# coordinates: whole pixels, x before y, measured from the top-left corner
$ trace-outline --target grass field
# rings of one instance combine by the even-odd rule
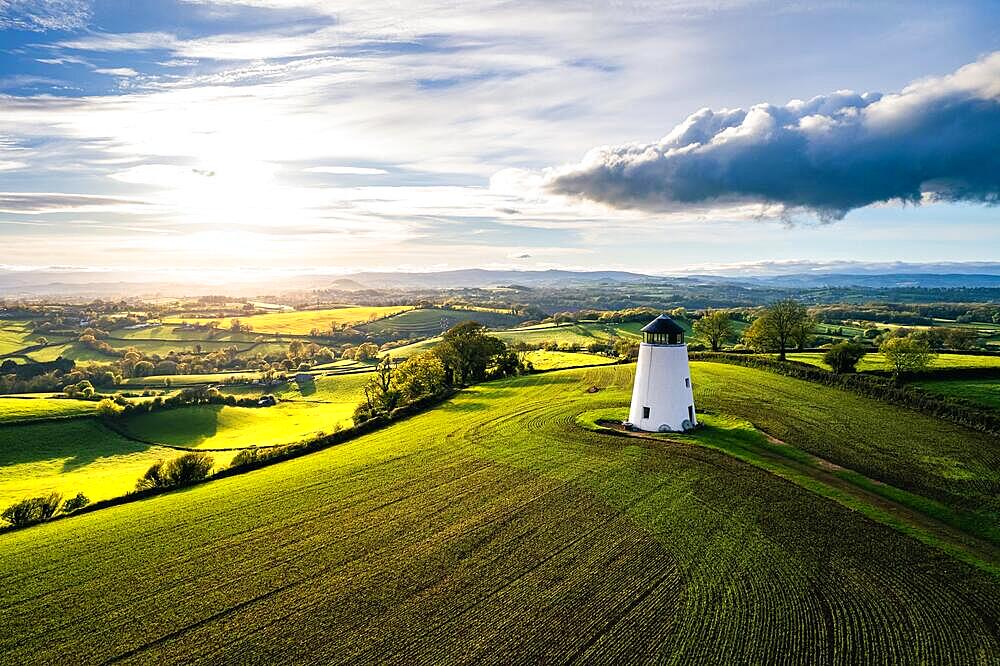
[[[602,324],[594,322],[583,323],[547,324],[495,331],[491,333],[508,342],[523,342],[534,344],[551,341],[560,344],[574,344],[585,346],[594,342],[604,342],[613,337],[623,337],[639,340],[639,329],[646,323]]]
[[[287,334],[294,335],[308,335],[313,328],[323,331],[329,331],[332,325],[355,325],[367,322],[373,318],[381,318],[411,309],[411,306],[356,306],[339,308],[262,314],[238,318],[242,323],[250,325],[255,333]],[[179,318],[167,320],[163,323],[174,324],[189,322],[195,323],[207,321],[210,319]]]
[[[1000,355],[948,354],[938,354],[931,364],[931,368],[969,368],[992,367],[1000,368]],[[889,369],[883,355],[879,353],[869,353],[862,358],[857,367],[858,371],[875,370],[885,370]],[[788,359],[812,364],[826,369],[830,369],[822,360],[823,353],[819,352],[787,353]]]
[[[68,497],[82,491],[91,501],[119,496],[134,488],[136,480],[157,460],[173,458],[181,453],[169,449],[148,446],[131,441],[106,428],[97,418],[77,418],[54,421],[3,426],[0,430],[0,507],[4,508],[18,500],[55,491]],[[217,465],[226,466],[233,454],[213,454]]]
[[[507,313],[501,313],[485,309],[467,310],[454,310],[434,308],[425,308],[406,311],[377,321],[359,326],[360,329],[374,334],[396,339],[434,336],[464,321],[474,320],[491,328],[505,328],[516,325],[521,319]]]
[[[146,387],[164,387],[168,381],[173,386],[178,386],[202,384],[219,384],[228,380],[237,379],[258,380],[261,372],[254,371],[252,372],[231,372],[185,375],[155,375],[144,377],[127,378],[122,381],[122,387],[126,389]]]
[[[22,322],[7,320],[0,320],[0,355],[9,354],[17,351],[32,344],[32,337],[30,329]]]
[[[209,330],[184,328],[176,325],[162,325],[130,330],[117,330],[112,334],[116,338],[131,340],[164,340],[191,341],[191,345],[198,344],[213,343],[226,344],[254,342],[256,334],[234,333],[224,328],[214,332]],[[222,326],[228,325],[228,321],[219,321]]]
[[[912,384],[922,389],[948,397],[958,398],[971,401],[992,409],[1000,409],[1000,379],[943,379],[941,380],[930,380],[913,382]]]
[[[251,473],[0,537],[0,612],[6,631],[0,634],[0,650],[9,663],[49,663],[71,653],[80,662],[184,663],[201,660],[269,663],[386,662],[554,662],[777,663],[802,654],[815,663],[992,663],[1000,659],[1000,581],[898,532],[722,453],[693,445],[621,438],[581,429],[574,419],[585,410],[620,408],[628,399],[632,368],[616,366],[545,374],[474,387],[439,408],[343,445]],[[783,425],[786,412],[825,413],[836,443],[869,435],[872,420],[921,433],[928,423],[872,401],[840,412],[829,405],[829,388],[805,391],[793,380],[733,366],[694,364],[695,387],[704,406],[729,404],[725,393],[750,393],[759,384],[772,401],[762,407],[756,397],[730,405],[759,416],[763,408],[792,443],[804,421]],[[891,430],[871,450],[916,457]],[[963,446],[942,445],[939,455],[967,459],[983,446],[971,440]],[[929,436],[963,438],[966,431],[939,424]]]
[[[283,401],[271,408],[250,408],[200,406],[161,411],[130,418],[120,424],[128,438],[106,427],[99,419],[69,418],[39,423],[13,424],[14,420],[22,422],[57,416],[83,416],[92,412],[97,403],[57,398],[24,399],[0,396],[0,497],[0,510],[16,500],[53,491],[71,494],[82,491],[92,500],[114,497],[133,489],[135,482],[154,461],[182,455],[180,451],[134,441],[130,437],[155,443],[189,448],[212,449],[281,445],[299,441],[318,433],[349,425],[366,375],[322,376],[300,390],[296,384],[285,384],[273,391]],[[227,466],[235,452],[212,451],[217,467]],[[260,394],[260,387],[235,386],[233,393]]]
[[[532,344],[553,341],[559,344],[576,344],[584,347],[592,342],[604,342],[613,337],[618,337],[639,340],[641,336],[640,329],[649,322],[603,323],[591,321],[557,324],[542,324],[505,330],[496,331],[492,333],[509,342],[522,341]],[[685,320],[678,320],[686,332],[686,342],[691,343],[697,342],[706,343],[694,333],[689,322]],[[747,326],[744,322],[734,321],[733,325],[737,335]]]
[[[96,408],[97,402],[91,401],[70,399],[63,397],[58,397],[53,394],[22,394],[17,396],[0,396],[0,424],[18,421],[85,415],[92,413]]]
[[[300,389],[293,383],[274,391],[282,400],[274,407],[254,408],[206,405],[154,412],[129,418],[123,424],[125,431],[133,437],[154,443],[191,448],[214,449],[281,445],[300,441],[325,432],[351,425],[354,410],[361,399],[361,387],[368,377],[361,374],[336,377],[320,377]]]
[[[605,365],[615,363],[616,359],[588,353],[536,350],[526,353],[526,360],[530,362],[536,370],[549,370],[576,367]]]

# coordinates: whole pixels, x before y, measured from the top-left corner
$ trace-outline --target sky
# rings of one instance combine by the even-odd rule
[[[622,269],[655,273],[816,270],[865,264],[1000,262],[1000,4],[994,2],[773,2],[746,0],[635,2],[400,2],[396,0],[0,0],[0,267],[146,271],[268,270],[314,272],[488,268]]]

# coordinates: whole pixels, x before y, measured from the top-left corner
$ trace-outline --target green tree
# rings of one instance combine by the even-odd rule
[[[424,352],[413,356],[395,368],[393,380],[398,391],[404,401],[411,402],[435,393],[443,389],[447,380],[445,367],[440,358],[429,352]]]
[[[733,324],[728,312],[721,310],[715,310],[704,315],[693,324],[694,331],[709,342],[712,351],[719,351],[723,343],[733,336]]]
[[[927,368],[937,355],[931,351],[930,346],[926,340],[910,336],[888,338],[878,347],[897,381],[903,373],[920,371]]]
[[[443,334],[441,343],[434,348],[433,352],[443,363],[452,384],[463,385],[485,378],[487,370],[495,358],[507,349],[503,341],[486,333],[486,327],[476,321],[467,321],[453,327]]]
[[[830,348],[824,355],[823,359],[825,363],[831,367],[833,371],[839,374],[852,373],[856,371],[857,364],[866,353],[865,348],[859,344],[848,342],[842,342]]]
[[[747,346],[764,351],[774,350],[778,351],[780,360],[786,360],[786,350],[790,347],[789,343],[795,340],[796,333],[800,333],[802,327],[811,321],[805,306],[792,299],[786,299],[775,303],[763,311],[753,322],[744,336]]]
[[[8,507],[0,516],[4,520],[18,527],[29,525],[50,519],[56,512],[62,502],[62,494],[52,493],[50,495],[26,499]]]

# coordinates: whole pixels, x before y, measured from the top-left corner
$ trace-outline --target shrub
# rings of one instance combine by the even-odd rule
[[[168,488],[189,485],[206,478],[214,464],[213,458],[204,453],[194,452],[185,454],[168,462],[159,461],[153,464],[137,482],[136,490],[145,490],[157,488]]]
[[[65,501],[62,507],[62,513],[68,513],[77,510],[86,506],[91,502],[82,492],[78,492],[76,496]]]
[[[97,412],[100,416],[112,418],[121,414],[124,408],[118,404],[113,400],[108,398],[104,398],[97,404]]]
[[[62,501],[62,495],[57,493],[51,493],[51,495],[26,499],[8,507],[0,516],[4,520],[18,527],[29,525],[50,519],[56,512]]]
[[[832,368],[834,372],[839,374],[852,373],[856,371],[856,367],[861,358],[866,354],[866,350],[861,346],[854,343],[843,342],[835,345],[826,352],[823,357],[824,362]]]

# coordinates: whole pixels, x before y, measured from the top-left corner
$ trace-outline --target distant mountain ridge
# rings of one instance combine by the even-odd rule
[[[607,282],[630,283],[672,279],[663,277],[623,271],[576,271],[552,269],[546,270],[511,270],[462,269],[445,271],[420,273],[414,272],[364,272],[347,275],[346,278],[369,288],[398,288],[413,287],[436,288],[475,287],[491,287],[515,283],[528,286],[579,284]]]
[[[529,270],[464,269],[432,272],[389,272],[367,271],[348,274],[297,273],[276,275],[267,271],[247,272],[232,282],[220,281],[210,274],[186,276],[170,274],[140,276],[126,271],[98,271],[55,269],[23,270],[0,269],[0,297],[76,297],[111,298],[154,295],[193,296],[206,294],[255,295],[297,291],[326,290],[357,291],[368,289],[443,289],[482,288],[519,285],[529,288],[627,284],[730,285],[788,290],[856,287],[872,289],[927,288],[1000,288],[1000,272],[944,272],[929,266],[926,273],[918,269],[902,272],[803,272],[769,275],[754,274],[728,275],[697,273],[665,276],[615,270],[581,271],[555,269]]]

